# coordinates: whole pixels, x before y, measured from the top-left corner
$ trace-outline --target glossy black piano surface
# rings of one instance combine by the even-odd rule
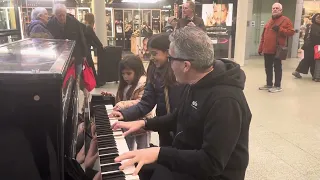
[[[74,41],[62,40],[35,39],[24,39],[26,40],[17,41],[13,43],[5,44],[0,46],[0,74],[6,73],[17,74],[33,74],[37,73],[44,74],[59,74],[63,73],[64,69],[66,68],[66,64],[72,53],[74,45]]]
[[[74,46],[74,41],[58,40],[34,39],[27,39],[0,46],[0,109],[2,110],[0,114],[0,127],[4,128],[7,126],[18,128],[23,131],[30,145],[41,179],[64,179],[66,166],[71,171],[75,167],[65,160],[66,158],[71,161],[75,157],[76,151],[78,118],[78,112],[79,104],[78,100],[79,88],[79,77],[70,76],[66,76],[67,72],[72,66],[72,62],[71,57]],[[48,144],[51,144],[51,149]]]

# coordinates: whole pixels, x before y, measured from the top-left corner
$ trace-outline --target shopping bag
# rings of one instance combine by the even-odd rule
[[[314,59],[316,60],[320,60],[320,45],[315,45],[314,48]]]
[[[83,71],[83,79],[85,87],[88,91],[89,92],[91,92],[96,86],[96,82],[94,74],[92,68],[89,66],[87,61],[85,59],[84,63],[83,68],[84,66]]]
[[[76,74],[75,76],[75,64],[73,63],[68,69],[65,77],[63,83],[63,88],[65,88],[67,83],[70,78],[75,78]]]

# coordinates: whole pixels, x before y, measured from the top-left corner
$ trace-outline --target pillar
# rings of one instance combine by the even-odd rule
[[[252,17],[253,0],[238,0],[238,4],[236,24],[236,29],[235,50],[235,54],[234,61],[242,66],[244,65],[245,61],[248,57],[249,52],[247,54],[248,48],[246,47],[251,47],[247,45],[250,41],[251,40],[247,39],[249,33],[250,33],[248,26],[248,22],[253,18],[249,18]],[[248,13],[243,13],[246,12]]]
[[[92,3],[92,7],[93,13],[95,17],[95,32],[97,36],[101,42],[104,46],[107,46],[108,42],[107,41],[107,35],[106,18],[105,0],[93,0]]]
[[[303,0],[297,0],[296,5],[295,18],[293,24],[294,28],[298,30],[300,30],[302,14],[304,2]],[[292,44],[291,57],[294,58],[298,57],[298,50],[300,41],[299,38],[300,33],[295,33],[295,34],[292,38]]]

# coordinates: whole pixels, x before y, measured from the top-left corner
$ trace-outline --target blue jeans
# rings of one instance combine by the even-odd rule
[[[134,150],[135,144],[137,144],[137,149],[143,149],[149,147],[151,133],[149,132],[145,132],[147,133],[139,135],[133,136],[135,135],[125,137],[128,147],[130,151]]]

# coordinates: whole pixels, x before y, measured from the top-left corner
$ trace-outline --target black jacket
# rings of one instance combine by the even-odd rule
[[[199,180],[221,180],[244,180],[245,174],[249,159],[248,150],[248,138],[250,121],[252,116],[243,92],[245,81],[245,75],[238,64],[227,60],[217,60],[214,66],[214,70],[208,74],[197,83],[191,86],[185,90],[182,103],[174,113],[161,117],[156,117],[147,121],[146,129],[156,131],[160,131],[166,129],[176,129],[177,133],[173,142],[173,147],[161,147],[157,163],[164,165],[173,171],[190,175]]]
[[[48,28],[52,35],[53,35],[54,39],[64,39],[75,40],[76,44],[72,55],[75,59],[76,64],[80,64],[83,63],[83,58],[88,56],[87,55],[87,49],[85,37],[83,32],[83,28],[81,24],[76,18],[69,14],[67,14],[66,24],[62,27],[54,16],[50,19],[47,25]]]
[[[86,41],[87,46],[88,46],[89,51],[91,46],[92,46],[96,48],[103,48],[103,45],[99,39],[94,31],[93,27],[92,27],[89,25],[82,24],[82,28],[84,29],[84,33]]]

